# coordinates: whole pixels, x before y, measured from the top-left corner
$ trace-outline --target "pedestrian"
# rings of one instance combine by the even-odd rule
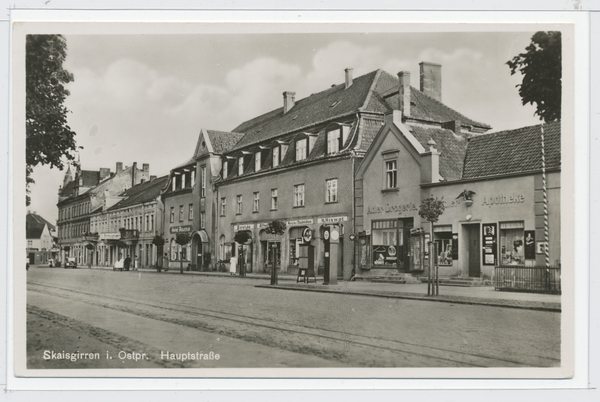
[[[124,268],[127,272],[129,270],[131,263],[131,258],[128,256],[127,256],[124,261]]]
[[[232,256],[230,260],[230,275],[235,276],[236,274],[237,258],[236,256]]]
[[[139,266],[139,259],[137,255],[135,255],[134,260],[134,270],[138,270]]]
[[[164,253],[163,262],[164,267],[164,271],[167,272],[169,267],[169,262],[168,253]]]

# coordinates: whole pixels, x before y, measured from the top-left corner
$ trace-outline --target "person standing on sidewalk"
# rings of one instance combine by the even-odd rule
[[[232,256],[230,260],[230,275],[235,276],[236,274],[237,258],[236,256]]]

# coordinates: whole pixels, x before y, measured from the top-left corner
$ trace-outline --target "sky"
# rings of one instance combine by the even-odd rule
[[[150,163],[150,174],[159,176],[192,157],[201,128],[230,131],[246,120],[283,106],[283,91],[295,91],[297,100],[344,82],[344,68],[352,68],[355,78],[380,68],[394,75],[403,70],[411,71],[411,86],[419,87],[419,61],[442,64],[442,102],[470,118],[493,126],[491,132],[539,124],[532,105],[523,106],[516,87],[521,81],[521,75],[512,76],[506,62],[525,50],[534,32],[448,32],[441,33],[244,34],[144,35],[65,35],[67,42],[67,58],[63,66],[74,75],[74,81],[67,86],[70,92],[65,104],[69,110],[68,123],[75,132],[82,170],[98,170],[101,166],[115,171],[116,161],[130,167],[134,163]],[[51,222],[56,222],[58,193],[65,171],[40,166],[34,167],[30,209]]]

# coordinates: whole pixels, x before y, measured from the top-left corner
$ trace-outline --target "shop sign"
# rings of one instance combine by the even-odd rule
[[[346,216],[342,216],[338,217],[334,217],[322,218],[318,218],[318,223],[321,224],[327,224],[338,223],[344,221],[348,221],[348,217]]]
[[[294,220],[286,221],[286,224],[289,226],[303,225],[312,224],[314,223],[313,219],[300,219],[298,220]]]
[[[483,224],[483,240],[484,258],[483,265],[496,265],[496,260],[497,246],[496,248],[497,241],[497,237],[496,224]]]
[[[483,200],[482,205],[486,205],[488,206],[506,204],[525,203],[525,196],[521,194],[514,194],[507,196],[505,194],[501,194],[494,197],[484,197]]]
[[[245,224],[243,225],[234,225],[234,231],[236,231],[249,230],[254,229],[254,224]]]
[[[119,240],[121,237],[120,231],[119,233],[103,233],[99,234],[99,239],[102,240]]]
[[[257,228],[265,228],[269,226],[269,223],[258,223],[257,226]]]
[[[302,236],[303,240],[307,243],[308,243],[311,241],[312,237],[312,233],[311,229],[307,228],[306,227],[303,231]]]
[[[180,226],[170,227],[170,232],[171,234],[184,233],[191,233],[192,231],[192,226],[190,225],[183,225],[185,226]]]
[[[403,212],[414,211],[418,210],[417,206],[413,203],[406,203],[408,204],[394,205],[387,204],[384,206],[370,206],[367,210],[367,214],[371,214],[390,213],[390,212],[395,213],[402,214]]]

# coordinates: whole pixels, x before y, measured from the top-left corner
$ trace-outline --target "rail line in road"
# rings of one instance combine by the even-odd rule
[[[560,361],[552,357],[532,356],[518,360],[464,350],[460,351],[432,346],[339,331],[292,323],[267,317],[254,317],[220,310],[194,307],[171,302],[152,302],[88,292],[52,284],[28,282],[28,290],[52,295],[114,310],[130,313],[160,321],[167,322],[291,351],[314,355],[327,359],[342,361],[361,367],[446,367],[450,366],[463,367],[549,367],[559,365]]]

